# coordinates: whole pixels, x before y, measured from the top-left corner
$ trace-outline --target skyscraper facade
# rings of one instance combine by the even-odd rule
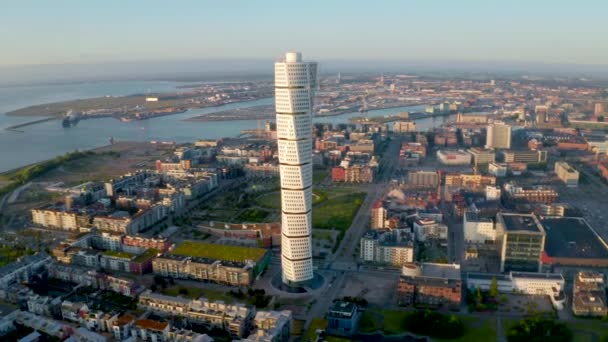
[[[487,131],[486,148],[503,149],[509,149],[511,146],[511,127],[503,122],[499,121],[495,121],[495,122],[487,126]]]
[[[282,268],[282,279],[285,284],[294,285],[304,283],[313,279],[312,248],[311,234],[312,230],[311,212],[312,208],[312,117],[314,93],[317,80],[317,64],[313,62],[303,62],[301,53],[291,52],[286,54],[283,60],[275,63],[275,98],[277,133],[280,170],[282,221],[282,244],[281,248]]]

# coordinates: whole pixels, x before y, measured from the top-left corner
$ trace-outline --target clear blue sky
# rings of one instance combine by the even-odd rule
[[[548,0],[449,0],[357,1],[349,0],[298,1],[162,0],[2,0],[0,11],[0,66],[31,64],[77,63],[156,60],[236,58],[273,59],[287,50],[298,50],[315,59],[463,61],[473,62],[478,61],[592,64],[608,64],[608,0],[578,0],[574,1]]]

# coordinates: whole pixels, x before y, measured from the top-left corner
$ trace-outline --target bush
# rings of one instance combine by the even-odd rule
[[[540,316],[534,316],[520,321],[508,329],[506,333],[507,339],[510,342],[550,341],[555,342],[567,342],[572,340],[573,335],[569,328],[565,324],[557,322],[553,319]]]
[[[406,330],[410,331],[416,334],[429,336],[435,338],[439,338],[454,339],[463,336],[464,332],[464,327],[460,318],[454,315],[447,316],[430,310],[423,311],[417,311],[408,316],[406,323]]]

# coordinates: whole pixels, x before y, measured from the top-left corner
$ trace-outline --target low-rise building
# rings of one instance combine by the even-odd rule
[[[284,310],[282,311],[258,311],[255,316],[254,323],[254,330],[247,338],[241,341],[248,342],[288,342],[291,336],[291,327],[293,319],[291,311]]]
[[[562,161],[555,162],[554,170],[560,180],[564,182],[568,187],[574,187],[578,186],[579,176],[579,172],[567,163]]]
[[[560,310],[564,308],[565,297],[563,292],[565,283],[563,276],[557,273],[514,272],[506,274],[470,273],[467,274],[467,286],[469,290],[474,290],[478,289],[486,291],[490,290],[493,281],[496,281],[498,291],[505,294],[516,293],[530,295],[545,295],[550,297],[552,303],[556,309]]]
[[[365,262],[380,264],[385,264],[395,266],[401,266],[413,262],[415,257],[415,246],[410,233],[403,230],[397,230],[380,232],[375,230],[370,230],[360,239],[360,259]]]
[[[420,170],[416,171],[408,171],[407,182],[408,186],[421,187],[425,187],[434,188],[438,186],[440,182],[440,174],[436,171],[423,171]]]
[[[247,262],[225,261],[213,259],[165,254],[154,259],[152,263],[154,273],[159,275],[181,279],[193,279],[210,281],[235,286],[249,286],[253,282],[255,262]]]
[[[414,220],[413,227],[414,232],[416,241],[424,241],[432,239],[435,240],[447,240],[448,230],[447,225],[441,223],[429,218],[418,218]]]
[[[168,341],[167,337],[170,329],[170,325],[168,322],[164,322],[150,319],[137,319],[134,323],[131,329],[131,336],[144,341],[161,342]]]
[[[327,323],[327,331],[333,334],[349,336],[355,333],[358,328],[358,323],[361,317],[361,315],[355,303],[338,300],[333,303],[326,315]]]
[[[139,296],[139,306],[162,315],[182,317],[193,323],[201,324],[209,328],[219,328],[227,331],[231,336],[240,338],[245,336],[251,329],[252,322],[255,315],[255,310],[247,306],[240,304],[227,304],[221,301],[210,301],[205,298],[194,300],[187,299],[180,297],[175,297],[158,294],[148,291]]]
[[[502,151],[503,161],[506,163],[542,163],[547,161],[547,150],[506,150]]]
[[[509,200],[514,202],[535,203],[541,203],[548,204],[556,202],[558,198],[558,193],[553,187],[544,185],[539,185],[527,187],[523,186],[519,186],[512,182],[510,182],[503,185],[504,192]]]
[[[40,252],[34,255],[22,257],[21,259],[0,268],[0,290],[8,288],[11,285],[20,282],[28,281],[34,275],[39,273],[39,271],[52,259],[49,255],[43,252]]]
[[[397,293],[399,305],[403,305],[407,306],[412,305],[437,306],[445,306],[453,308],[459,308],[462,301],[462,283],[461,278],[460,265],[454,264],[445,264],[423,263],[421,264],[412,264],[404,266],[398,285]]]
[[[467,165],[471,163],[471,158],[472,158],[471,154],[463,150],[438,150],[436,154],[439,162],[445,165]]]
[[[463,187],[471,189],[485,188],[483,187],[487,186],[492,186],[496,185],[496,176],[487,176],[476,174],[447,174],[445,177],[445,185],[449,187]]]
[[[572,304],[573,314],[581,316],[590,316],[603,317],[607,315],[608,313],[605,278],[604,274],[597,272],[581,271],[576,274],[574,281]]]
[[[494,150],[474,147],[467,151],[472,155],[473,163],[476,166],[487,165],[495,161],[495,154]]]
[[[488,173],[497,177],[505,177],[507,174],[508,167],[506,163],[499,163],[493,162],[489,164],[488,165]]]

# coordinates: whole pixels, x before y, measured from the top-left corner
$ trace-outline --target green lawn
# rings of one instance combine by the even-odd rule
[[[103,252],[104,255],[121,258],[127,258],[129,259],[133,257],[135,255],[130,253],[124,252],[116,251],[108,250],[107,250]]]
[[[320,183],[322,182],[329,176],[330,172],[329,170],[321,169],[313,169],[313,183]]]
[[[255,200],[259,206],[271,209],[281,209],[281,199],[279,191],[274,191],[260,196]],[[320,204],[326,200],[328,196],[324,191],[318,190],[313,189],[312,200],[312,204],[316,205]]]
[[[0,267],[4,266],[11,263],[15,261],[21,257],[27,255],[31,255],[35,253],[33,250],[22,248],[18,248],[7,246],[0,246]]]
[[[384,322],[383,323],[383,329],[386,334],[398,334],[406,332],[405,327],[405,323],[409,314],[408,312],[391,310],[381,310],[380,313],[383,317]]]
[[[320,231],[316,230],[312,232],[312,238],[318,240],[324,240],[332,242],[333,241],[333,237],[332,232],[326,231]]]
[[[363,333],[371,333],[375,332],[380,328],[376,318],[375,315],[371,314],[371,313],[366,311],[363,315],[359,323],[359,331]]]
[[[266,194],[259,196],[256,200],[258,204],[259,205],[263,207],[275,209],[280,209],[281,204],[280,197],[280,192],[271,192]]]
[[[316,341],[317,335],[316,330],[322,330],[326,329],[328,323],[326,319],[322,318],[314,318],[311,323],[309,327],[309,328],[304,336],[302,341],[305,342],[312,342]]]
[[[143,262],[151,258],[156,256],[159,252],[159,250],[153,248],[149,248],[151,249],[148,249],[143,253],[137,256],[133,261],[136,262]]]
[[[603,322],[599,320],[587,319],[577,319],[579,320],[571,321],[567,322],[567,326],[573,331],[574,338],[573,341],[578,342],[589,341],[593,341],[592,336],[594,332],[600,340],[604,338],[608,341],[608,322]],[[587,332],[587,334],[581,334],[582,331]]]
[[[266,217],[268,217],[269,213],[268,211],[263,210],[256,208],[250,208],[241,212],[237,217],[237,221],[258,223],[263,222]]]
[[[172,254],[190,256],[222,260],[237,261],[253,260],[258,262],[263,258],[267,251],[261,248],[257,248],[234,246],[221,245],[192,241],[184,241],[171,252]]]
[[[201,288],[178,285],[161,290],[161,293],[166,295],[173,296],[182,296],[187,297],[193,299],[197,299],[201,297],[205,297],[211,301],[218,301],[220,300],[229,303],[235,302],[233,298],[225,292],[216,290],[206,289]]]
[[[313,228],[330,229],[334,228],[343,231],[347,230],[350,226],[354,217],[355,216],[365,197],[366,193],[353,193],[345,195],[331,198],[327,200],[313,209],[312,214]]]

